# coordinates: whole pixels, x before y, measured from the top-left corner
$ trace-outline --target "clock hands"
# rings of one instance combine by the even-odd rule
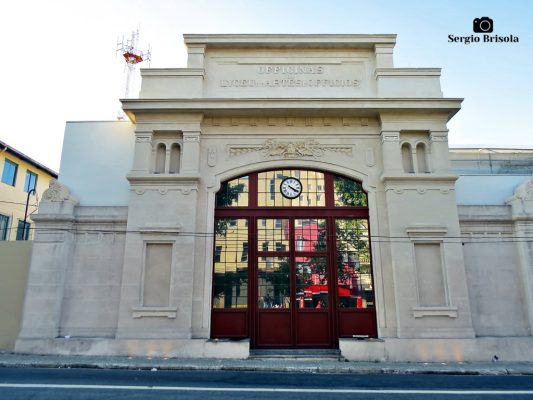
[[[290,185],[287,185],[289,188],[296,192],[299,192],[297,191],[299,190],[294,187]]]

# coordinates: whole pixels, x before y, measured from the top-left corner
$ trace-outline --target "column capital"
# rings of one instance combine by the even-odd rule
[[[400,140],[400,132],[398,131],[392,131],[382,130],[381,133],[381,137],[382,143],[389,142],[399,142]]]
[[[183,135],[183,138],[184,142],[199,142],[200,140],[201,132],[199,131],[182,131]]]
[[[151,143],[153,139],[153,131],[135,131],[135,141],[138,143]]]
[[[430,141],[433,142],[447,142],[448,140],[448,130],[437,131],[431,130],[430,133]]]

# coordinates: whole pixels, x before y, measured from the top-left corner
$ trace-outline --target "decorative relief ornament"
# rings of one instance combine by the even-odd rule
[[[230,146],[229,151],[230,157],[252,152],[260,152],[265,157],[281,157],[289,159],[308,157],[318,158],[323,156],[326,151],[336,152],[351,156],[352,152],[352,146],[327,145],[323,145],[315,140],[308,140],[289,142],[282,142],[271,139],[268,139],[263,145],[249,146]]]
[[[430,141],[433,142],[447,142],[448,140],[448,136],[447,134],[443,134],[431,133],[430,136]]]
[[[198,135],[185,135],[183,139],[185,143],[186,142],[199,142],[200,140],[200,136]]]
[[[208,166],[212,167],[216,166],[217,162],[217,151],[215,147],[209,147],[208,152],[207,160]]]
[[[76,204],[79,202],[78,199],[71,195],[69,189],[65,186],[60,183],[55,179],[52,179],[49,184],[49,188],[44,191],[43,196],[43,201],[55,202],[59,202],[68,201]]]
[[[136,142],[139,143],[150,143],[152,142],[152,138],[151,135],[149,136],[136,136]]]
[[[381,139],[382,137],[382,142],[399,142],[400,138],[400,136],[398,132],[382,132]]]
[[[526,182],[522,184],[516,188],[514,196],[518,199],[523,200],[533,200],[533,177]]]
[[[365,156],[366,164],[368,167],[373,167],[375,164],[375,156],[373,148],[366,148],[365,152]]]

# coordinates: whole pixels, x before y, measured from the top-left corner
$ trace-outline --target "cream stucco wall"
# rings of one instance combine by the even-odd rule
[[[63,157],[61,184],[48,191],[34,220],[41,228],[35,240],[34,254],[25,304],[25,314],[16,350],[37,352],[103,354],[144,354],[240,357],[248,355],[249,342],[211,344],[210,337],[215,195],[223,181],[255,171],[283,168],[303,168],[327,171],[360,181],[368,194],[378,335],[382,342],[340,340],[340,348],[349,359],[452,360],[459,354],[454,348],[444,349],[443,343],[454,340],[463,360],[474,358],[474,348],[485,354],[497,345],[517,360],[517,347],[531,342],[533,289],[531,246],[527,240],[509,242],[487,251],[484,239],[529,238],[532,231],[531,183],[508,189],[507,203],[493,209],[457,207],[456,176],[450,162],[447,123],[460,108],[461,99],[443,98],[439,83],[440,69],[393,69],[394,35],[185,35],[190,55],[187,69],[144,70],[140,99],[123,100],[124,109],[134,122],[134,126],[96,123],[74,126]],[[87,154],[78,156],[83,167],[95,162],[99,175],[76,167],[76,140],[87,144]],[[154,297],[153,270],[167,279]],[[441,295],[427,302],[428,286],[436,287]],[[497,343],[478,339],[489,334],[503,337]],[[106,149],[105,134],[120,131]],[[499,296],[499,304],[490,306],[494,295]],[[405,169],[410,157],[413,170]]]
[[[127,206],[129,185],[125,177],[132,167],[134,135],[134,125],[128,121],[97,121],[81,122],[67,122],[64,138],[59,175],[60,181],[71,189],[73,195],[79,198],[82,206]]]

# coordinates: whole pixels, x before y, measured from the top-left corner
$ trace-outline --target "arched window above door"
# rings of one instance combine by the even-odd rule
[[[367,196],[360,182],[329,173],[311,170],[293,169],[282,169],[255,173],[227,181],[222,183],[221,188],[217,194],[216,203],[217,207],[308,207],[368,207]],[[287,185],[291,189],[298,189],[293,199],[282,191],[282,184],[289,178],[293,178],[291,181],[293,186]]]

